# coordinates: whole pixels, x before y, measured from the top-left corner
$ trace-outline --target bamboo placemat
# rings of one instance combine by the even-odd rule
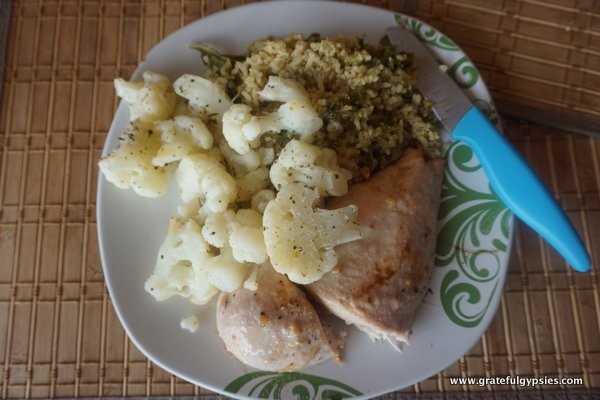
[[[112,81],[115,76],[128,77],[144,54],[165,35],[207,14],[243,3],[235,0],[207,1],[175,0],[119,1],[21,0],[12,5],[0,115],[0,367],[2,398],[43,397],[199,396],[212,399],[216,397],[161,370],[143,356],[127,338],[116,317],[104,284],[97,244],[95,209],[97,162],[116,104]],[[536,398],[592,397],[591,389],[600,389],[600,297],[597,271],[581,276],[570,271],[559,256],[527,228],[517,223],[516,236],[504,295],[497,315],[487,332],[469,353],[443,372],[386,399],[420,393],[422,398],[465,398],[462,393],[488,393],[485,398],[511,398],[515,390],[521,397]],[[416,14],[456,39],[485,74],[494,95],[593,118],[599,116],[600,8],[598,1],[565,1],[559,2],[470,0],[437,2],[421,0]],[[585,239],[595,261],[600,255],[600,141],[506,118],[504,130],[554,192]],[[509,376],[581,376],[584,385],[540,387],[451,385],[448,378]],[[401,1],[371,0],[363,3],[398,11],[403,6]]]
[[[547,110],[547,115],[554,111],[600,123],[600,0],[506,0],[493,2],[482,0],[420,0],[417,15],[453,38],[476,63],[496,101],[508,101],[524,106]]]

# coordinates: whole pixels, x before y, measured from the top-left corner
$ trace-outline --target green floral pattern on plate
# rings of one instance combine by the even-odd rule
[[[424,43],[435,51],[443,51],[445,54],[444,60],[451,60],[451,64],[446,64],[448,73],[462,89],[469,89],[475,86],[480,79],[480,75],[477,69],[469,59],[452,40],[435,29],[420,21],[403,15],[396,15],[396,20],[397,24],[411,31]],[[448,57],[448,53],[453,53],[452,57]]]
[[[349,386],[334,380],[314,375],[296,372],[276,373],[259,371],[243,375],[226,386],[224,390],[231,393],[244,393],[250,396],[261,399],[284,400],[288,399],[303,400],[340,400],[362,395],[359,391]]]
[[[510,238],[510,225],[512,214],[491,190],[485,191],[478,188],[469,186],[464,176],[470,174],[481,173],[481,168],[472,151],[468,146],[460,142],[451,143],[447,153],[448,164],[445,172],[439,216],[440,226],[435,263],[436,267],[446,269],[440,288],[440,295],[446,315],[456,324],[465,327],[476,327],[485,315],[497,289],[502,263],[499,254],[507,252]],[[482,290],[482,286],[489,286],[489,290]],[[481,292],[488,293],[483,299]]]
[[[470,60],[466,56],[461,58],[452,64],[449,68],[447,72],[455,81],[461,88],[466,89],[472,87],[476,84],[479,79],[479,74],[477,70]]]
[[[397,24],[403,26],[407,29],[411,30],[419,39],[421,41],[431,46],[450,51],[460,51],[459,47],[449,38],[433,28],[425,24],[421,21],[400,14],[396,14],[396,20]]]

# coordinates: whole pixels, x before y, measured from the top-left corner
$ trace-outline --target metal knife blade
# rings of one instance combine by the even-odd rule
[[[560,208],[553,196],[525,161],[504,137],[471,102],[450,76],[440,69],[439,64],[432,54],[411,32],[400,27],[395,27],[385,30],[390,42],[400,50],[412,53],[417,76],[417,87],[426,98],[434,103],[433,109],[452,139],[461,141],[470,146],[484,170],[495,193],[513,213],[550,243],[576,271],[584,272],[590,270],[591,260],[581,239],[568,218]]]
[[[386,29],[387,35],[391,42],[399,49],[413,54],[413,64],[415,71],[417,83],[416,85],[423,95],[434,103],[433,110],[445,129],[451,133],[462,117],[473,105],[464,93],[443,69],[442,65],[436,60],[432,54],[411,32],[399,27]]]

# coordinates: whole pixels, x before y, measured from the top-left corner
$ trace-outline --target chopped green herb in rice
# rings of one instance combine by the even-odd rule
[[[248,47],[245,57],[231,57],[203,51],[203,59],[209,68],[209,77],[224,87],[234,102],[246,104],[252,107],[255,113],[268,113],[278,105],[262,101],[258,94],[266,84],[270,76],[292,79],[305,88],[312,104],[323,121],[323,127],[310,139],[313,144],[330,148],[336,151],[340,165],[352,172],[354,181],[361,181],[367,178],[375,171],[383,168],[400,155],[409,142],[417,139],[431,155],[438,155],[440,146],[437,126],[431,110],[431,104],[423,98],[412,84],[412,54],[397,52],[386,39],[371,45],[360,38],[352,37],[325,38],[315,34],[305,37],[299,33],[282,38],[268,38],[253,43]],[[262,140],[272,142],[277,153],[293,135],[289,133],[273,132],[264,136]]]

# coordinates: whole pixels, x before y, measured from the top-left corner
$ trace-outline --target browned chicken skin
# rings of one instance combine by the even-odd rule
[[[329,202],[328,207],[337,208],[352,204],[358,205],[358,216],[362,239],[337,246],[338,264],[334,269],[318,281],[306,286],[309,292],[331,312],[349,323],[355,325],[375,339],[387,339],[397,346],[408,342],[415,313],[422,302],[429,283],[436,242],[436,218],[439,205],[443,168],[443,159],[426,160],[421,149],[409,148],[397,162],[376,174],[366,181],[351,186],[348,193]]]
[[[221,293],[217,305],[217,329],[228,350],[245,364],[262,370],[277,371],[293,371],[332,357],[339,361],[339,350],[341,346],[341,338],[336,337],[323,326],[315,310],[306,297],[303,291],[283,275],[276,272],[268,262],[258,267],[257,274],[257,287],[255,291],[241,288],[232,293]]]

